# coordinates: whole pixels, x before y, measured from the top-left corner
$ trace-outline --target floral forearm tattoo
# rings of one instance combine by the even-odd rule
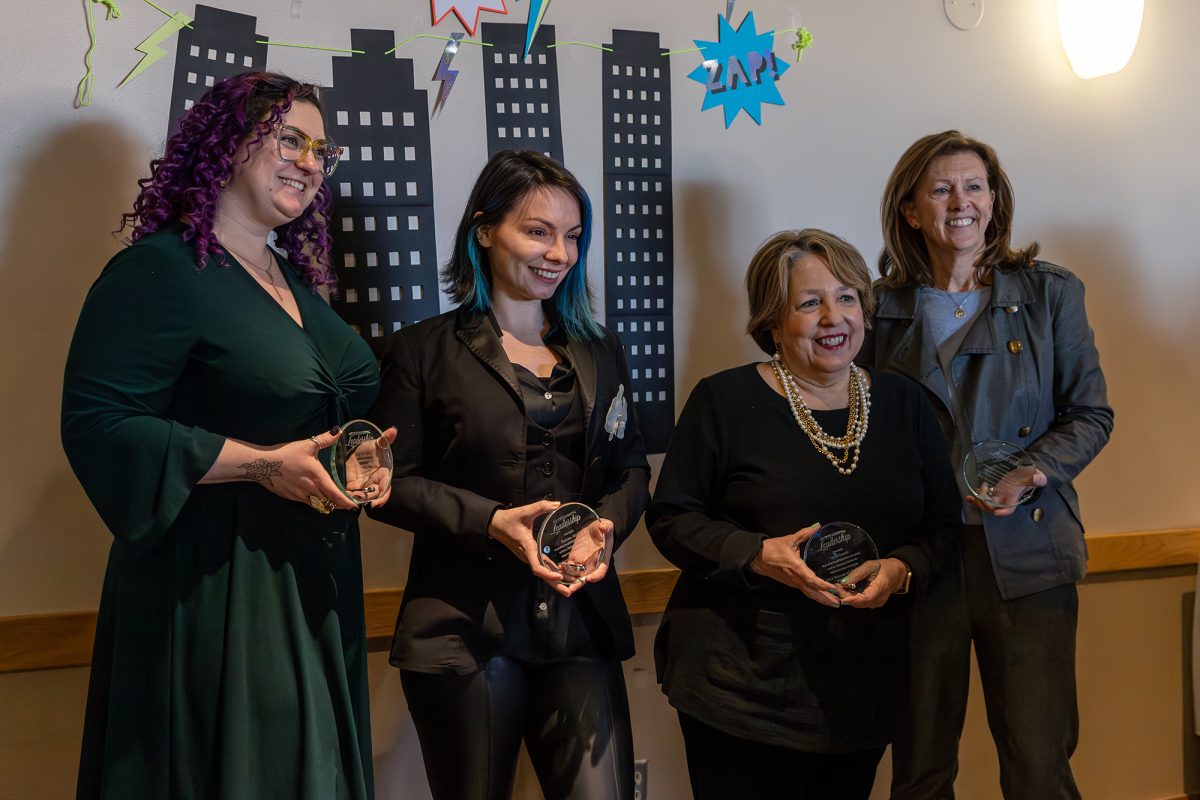
[[[282,460],[278,461],[270,461],[264,458],[260,458],[253,461],[240,465],[245,478],[263,483],[268,486],[274,486],[271,477],[281,475]]]

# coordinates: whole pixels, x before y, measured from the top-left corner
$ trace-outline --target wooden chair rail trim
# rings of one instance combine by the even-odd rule
[[[0,617],[0,673],[89,666],[96,621],[96,611],[76,611]],[[1196,564],[1200,556],[1200,528],[1182,528],[1169,530],[1092,535],[1087,536],[1090,575]],[[621,575],[622,590],[631,614],[659,613],[663,610],[679,572],[673,568],[629,570]],[[403,594],[403,588],[368,589],[364,596],[367,641],[371,651],[384,651],[389,646],[397,610]]]

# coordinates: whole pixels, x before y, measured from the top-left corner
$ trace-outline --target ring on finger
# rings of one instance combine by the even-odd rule
[[[309,436],[308,439],[314,443],[317,447],[319,451],[321,447],[321,446],[319,442],[315,436]]]
[[[325,514],[330,514],[335,507],[332,501],[327,498],[317,496],[313,494],[309,494],[306,499],[307,503],[314,509],[320,513]]]

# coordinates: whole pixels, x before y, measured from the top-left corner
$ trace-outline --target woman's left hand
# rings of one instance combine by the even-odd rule
[[[380,494],[367,504],[371,507],[378,507],[384,505],[389,499],[392,487],[392,475],[390,471],[386,480],[374,480],[374,474],[368,480]],[[383,436],[376,440],[375,446],[382,450],[391,446],[397,438],[397,429],[392,426],[383,431]]]
[[[996,517],[1003,517],[1013,514],[1019,505],[1019,497],[1031,488],[1038,488],[1045,487],[1048,482],[1045,474],[1035,467],[1031,467],[1028,472],[1009,482],[1011,486],[1007,485],[996,495],[996,499],[1006,504],[1001,507],[972,495],[965,496],[966,502]]]
[[[904,562],[894,558],[886,558],[864,562],[852,571],[842,583],[859,585],[864,581],[868,582],[863,591],[844,594],[841,600],[841,605],[856,608],[877,608],[883,606],[894,592],[901,587],[908,570]]]
[[[588,583],[597,583],[605,578],[608,568],[608,562],[611,557],[614,538],[615,527],[612,521],[601,518],[579,531],[566,561],[570,565],[578,565],[586,569],[591,567],[596,561],[600,561],[599,566],[592,571],[575,578],[568,587],[572,593]],[[564,579],[570,578],[570,575],[564,575]]]

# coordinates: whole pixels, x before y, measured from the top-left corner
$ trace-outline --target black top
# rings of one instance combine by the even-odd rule
[[[565,347],[566,339],[554,327],[543,341],[559,359],[549,377],[541,378],[519,364],[513,364],[524,403],[527,419],[525,497],[532,499],[544,498],[567,502],[577,500],[582,477],[584,426],[581,399],[576,391],[575,371]],[[531,580],[522,601],[510,605],[499,650],[501,654],[532,663],[547,663],[578,655],[612,656],[611,637],[606,636],[602,622],[596,619],[591,607],[560,595],[542,580]],[[593,643],[594,638],[599,640],[600,650]]]
[[[913,591],[920,591],[960,530],[960,504],[938,422],[919,387],[906,379],[872,371],[870,418],[857,469],[849,476],[840,475],[800,429],[786,400],[765,383],[752,364],[705,378],[689,398],[676,427],[646,520],[656,545],[682,572],[666,610],[655,645],[659,677],[672,705],[709,725],[739,737],[817,753],[849,752],[889,742],[901,667],[906,654],[906,619],[911,597],[894,595],[881,609],[828,608],[783,585],[748,571],[765,538],[790,534],[815,522],[850,521],[868,530],[883,557],[899,557],[913,568]],[[826,431],[845,431],[847,410],[813,412]]]
[[[523,505],[542,498],[529,493],[530,466],[539,463],[530,444],[530,416],[517,372],[504,352],[494,322],[486,312],[459,309],[399,330],[383,362],[383,386],[371,418],[397,426],[392,495],[385,507],[367,510],[372,516],[414,532],[414,545],[390,663],[405,670],[470,674],[514,640],[508,628],[514,619],[528,619],[529,598],[541,581],[503,545],[487,537],[488,523],[497,507]],[[596,341],[565,340],[564,349],[573,368],[583,430],[579,481],[570,494],[614,523],[615,549],[633,531],[646,503],[649,472],[634,408],[622,439],[609,436],[603,421],[622,385],[628,397],[629,373],[620,344],[606,329]],[[598,632],[593,641],[597,648],[621,660],[633,654],[633,635],[614,560],[605,578],[580,589],[570,600],[596,616]]]

